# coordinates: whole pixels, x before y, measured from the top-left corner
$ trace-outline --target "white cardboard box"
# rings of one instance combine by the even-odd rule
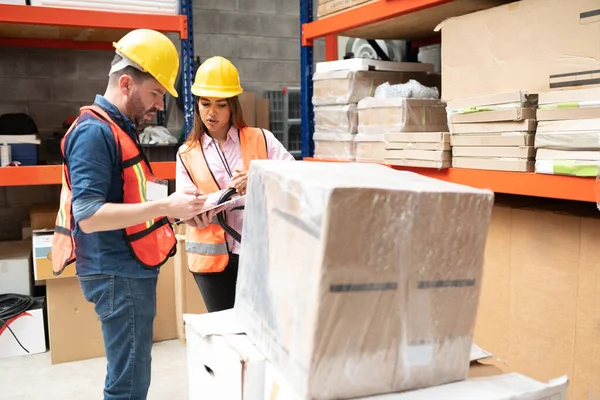
[[[0,294],[11,293],[26,295],[32,295],[31,256],[32,251],[31,240],[23,241],[0,242]]]
[[[34,308],[20,314],[16,317],[9,319],[7,322],[8,328],[5,324],[0,326],[0,359],[5,358],[42,353],[46,351],[45,329],[43,307],[45,299],[41,298],[36,300]],[[22,345],[28,352],[21,347],[15,338],[15,336]]]
[[[563,376],[546,383],[540,382],[520,374],[513,373],[468,379],[463,381],[412,391],[374,396],[362,398],[362,400],[566,400],[568,381],[567,377]],[[265,391],[264,400],[300,400],[271,363],[267,362],[265,373]],[[361,400],[356,398],[348,400]]]
[[[254,346],[238,325],[233,310],[204,314],[183,314],[186,328],[189,400],[261,400],[264,394],[264,378],[265,358]]]

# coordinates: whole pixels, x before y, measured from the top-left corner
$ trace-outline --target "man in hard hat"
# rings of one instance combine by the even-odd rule
[[[156,288],[159,269],[175,251],[176,240],[169,219],[190,219],[202,211],[206,197],[190,191],[167,196],[168,189],[155,179],[137,138],[135,126],[152,118],[155,112],[164,108],[163,97],[168,91],[172,96],[178,96],[174,86],[179,67],[179,58],[176,48],[167,37],[156,31],[141,29],[130,32],[115,44],[116,52],[109,74],[108,85],[104,96],[97,95],[92,106],[82,108],[81,114],[63,139],[62,146],[65,161],[63,169],[63,189],[53,242],[52,259],[55,274],[60,274],[65,267],[76,260],[76,271],[85,298],[94,304],[101,325],[108,364],[103,399],[146,399],[151,377],[151,353],[156,305]]]

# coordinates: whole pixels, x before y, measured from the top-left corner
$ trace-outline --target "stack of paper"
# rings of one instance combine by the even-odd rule
[[[535,144],[537,151],[535,172],[539,173],[581,176],[597,176],[599,172],[600,158],[600,89],[587,89],[583,90],[571,90],[543,93],[539,94],[538,119],[538,127],[536,135]]]
[[[448,102],[447,110],[450,126],[452,150],[452,167],[461,168],[512,171],[522,172],[533,171],[535,158],[534,137],[536,125],[536,109],[538,96],[522,91],[456,99]]]
[[[412,147],[394,147],[388,148],[387,141],[388,135],[393,141],[409,143],[421,133],[437,132],[438,139],[447,129],[445,103],[437,99],[395,98],[378,98],[371,97],[361,100],[358,104],[359,121],[357,138],[357,160],[362,161],[385,162],[390,164],[412,166],[424,166],[423,163],[429,163],[431,167],[443,168],[448,166],[450,159],[449,149],[442,146],[438,149],[432,149],[431,143],[441,140],[428,138],[428,144],[417,148]]]

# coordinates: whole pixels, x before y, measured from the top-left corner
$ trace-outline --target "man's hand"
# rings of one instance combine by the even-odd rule
[[[246,194],[248,175],[248,171],[246,171],[236,170],[237,174],[233,177],[231,182],[229,186],[231,188],[235,188],[240,196]]]
[[[186,224],[190,226],[195,228],[202,229],[206,228],[214,219],[217,214],[223,209],[221,208],[217,208],[201,214],[196,216],[195,217],[185,221]]]
[[[165,201],[165,206],[166,216],[183,220],[188,220],[193,218],[200,213],[204,207],[207,196],[199,194],[197,189],[193,188],[187,188],[182,192],[176,192],[170,195]]]

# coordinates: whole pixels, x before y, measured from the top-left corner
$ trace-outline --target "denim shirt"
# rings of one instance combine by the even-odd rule
[[[82,276],[101,274],[115,275],[130,278],[150,278],[158,275],[159,269],[145,269],[134,258],[121,230],[108,231],[86,234],[79,227],[79,222],[91,216],[105,203],[123,203],[123,181],[114,136],[108,125],[95,117],[84,117],[69,135],[65,145],[65,160],[68,167],[72,190],[72,210],[74,221],[73,235],[76,246],[76,265],[77,275]],[[138,141],[134,124],[103,96],[97,95],[94,104],[103,108],[116,123],[136,142]]]

